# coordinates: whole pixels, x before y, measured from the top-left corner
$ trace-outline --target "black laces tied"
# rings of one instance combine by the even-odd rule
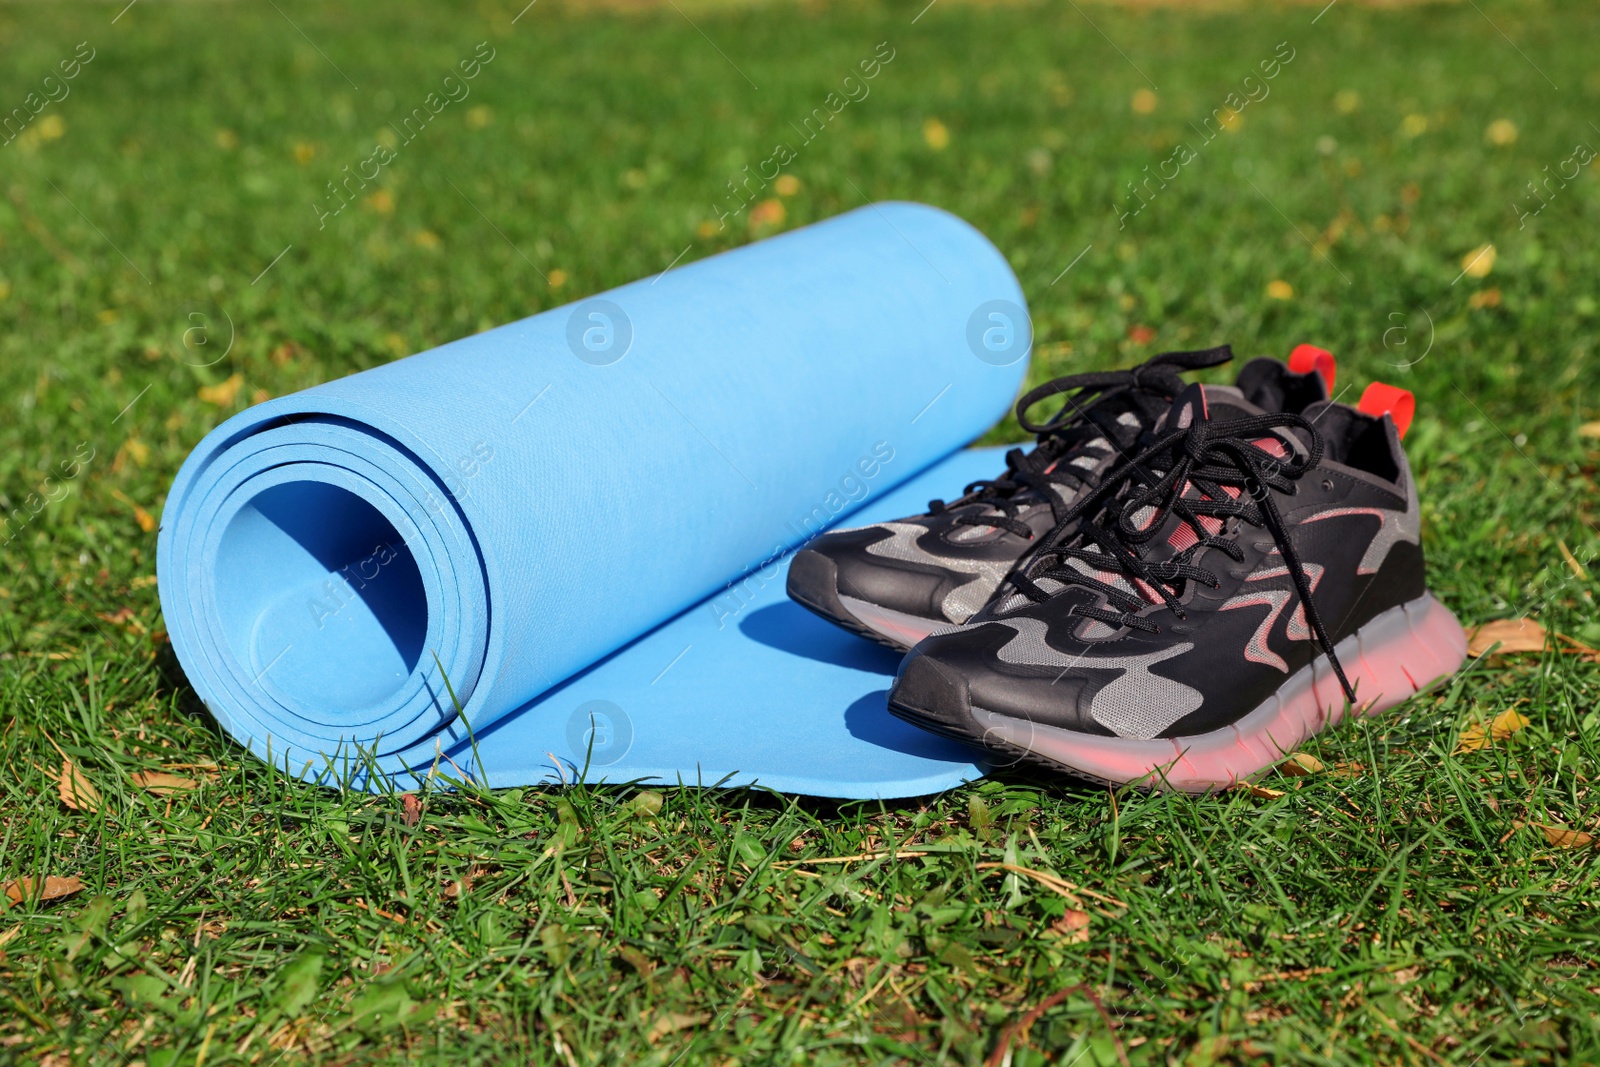
[[[1037,437],[1037,446],[1030,454],[1014,448],[1005,453],[1006,473],[997,478],[976,481],[965,486],[962,497],[948,503],[936,498],[927,506],[930,516],[976,504],[987,507],[956,517],[955,524],[1000,528],[1032,541],[1033,530],[1020,520],[1019,493],[1030,489],[1049,502],[1057,525],[1065,522],[1068,510],[1050,489],[1052,484],[1077,489],[1089,483],[1090,473],[1063,461],[1068,451],[1100,436],[1117,448],[1116,417],[1129,407],[1105,402],[1133,392],[1145,392],[1174,399],[1186,385],[1180,373],[1219,365],[1232,359],[1231,346],[1224,345],[1209,349],[1163,353],[1132,369],[1070,375],[1053,379],[1025,393],[1015,405],[1020,427]],[[1042,400],[1070,393],[1062,407],[1042,423],[1030,420],[1027,413]]]
[[[1227,524],[1234,519],[1268,530],[1280,552],[1305,615],[1351,704],[1357,697],[1336,655],[1332,640],[1312,599],[1311,584],[1272,493],[1295,494],[1295,482],[1320,462],[1324,442],[1312,425],[1298,414],[1271,413],[1218,424],[1202,419],[1162,437],[1072,508],[1073,515],[1095,515],[1080,525],[1070,544],[1043,544],[1031,564],[1013,573],[1008,580],[1019,593],[1038,603],[1053,596],[1037,584],[1045,579],[1089,588],[1101,593],[1111,610],[1077,604],[1071,613],[1118,628],[1125,626],[1159,634],[1160,626],[1139,614],[1148,604],[1163,603],[1181,620],[1188,617],[1179,600],[1181,583],[1192,580],[1216,589],[1221,584],[1215,574],[1191,562],[1204,547],[1214,547],[1239,563],[1245,555],[1233,536],[1227,536]],[[1171,512],[1192,530],[1196,540],[1168,560],[1148,560],[1141,549],[1158,534]],[[1310,441],[1308,449],[1281,456],[1254,443],[1264,436],[1290,442],[1277,430],[1303,430]],[[1206,527],[1203,518],[1215,519],[1216,534]],[[1198,498],[1183,495],[1190,485],[1201,494]],[[1063,521],[1050,536],[1056,538],[1067,524]]]

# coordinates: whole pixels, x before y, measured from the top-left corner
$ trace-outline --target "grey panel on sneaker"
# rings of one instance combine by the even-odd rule
[[[1165,436],[1103,483],[1079,527],[1040,546],[1010,577],[1016,595],[995,598],[963,626],[925,638],[908,655],[889,697],[890,711],[920,725],[1041,764],[1111,781],[1152,783],[1153,774],[1182,775],[1181,789],[1220,787],[1274,762],[1273,741],[1297,742],[1342,715],[1341,705],[1388,707],[1458,669],[1466,641],[1452,615],[1427,594],[1416,488],[1394,423],[1388,416],[1324,402],[1297,414],[1224,412],[1211,393],[1191,386],[1162,421]]]
[[[1039,434],[1034,449],[1007,453],[1007,470],[997,478],[967,486],[960,499],[933,502],[928,512],[896,521],[827,532],[806,545],[806,551],[829,559],[831,568],[813,564],[790,571],[790,597],[843,627],[899,649],[909,648],[906,633],[965,623],[994,596],[1004,578],[1036,543],[1069,517],[1074,505],[1147,440],[1184,384],[1179,371],[1223,362],[1232,355],[1225,347],[1196,353],[1171,353],[1130,371],[1072,376],[1049,382],[1025,395],[1019,403],[1019,420]],[[1302,407],[1328,396],[1324,380],[1316,372],[1296,373],[1274,359],[1255,359],[1245,366],[1235,386],[1207,386],[1215,408],[1258,413],[1258,401]],[[1026,421],[1028,407],[1050,397],[1071,393],[1057,416],[1040,425]],[[847,602],[870,605],[872,610],[851,610]]]

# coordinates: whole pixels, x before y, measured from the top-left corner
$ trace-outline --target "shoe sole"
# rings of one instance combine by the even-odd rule
[[[797,553],[790,566],[786,589],[790,598],[825,619],[855,634],[904,653],[934,630],[949,625],[943,620],[931,620],[879,606],[839,593],[836,564],[830,558],[813,550],[803,550]]]
[[[1004,754],[1104,784],[1198,793],[1228,788],[1280,762],[1308,738],[1343,720],[1348,704],[1326,658],[1321,656],[1289,678],[1275,694],[1235,723],[1205,734],[1147,740],[1086,734],[972,707],[968,743],[977,742],[997,755]],[[1466,659],[1467,637],[1455,616],[1432,595],[1428,594],[1378,615],[1335,647],[1361,702],[1357,714],[1376,715],[1449,679]],[[952,736],[960,736],[950,722],[892,702],[891,711],[913,723]]]

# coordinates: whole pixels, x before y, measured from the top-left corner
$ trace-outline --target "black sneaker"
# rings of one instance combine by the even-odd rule
[[[1201,792],[1230,785],[1281,760],[1305,739],[1341,719],[1348,706],[1376,714],[1451,676],[1465,659],[1466,638],[1454,615],[1426,590],[1416,487],[1400,442],[1411,415],[1410,393],[1374,384],[1357,407],[1315,403],[1301,415],[1207,404],[1209,393],[1193,385],[1175,401],[1155,443],[1084,498],[1076,535],[1046,542],[1008,580],[1008,589],[963,627],[928,637],[907,656],[888,699],[892,712],[914,723],[1024,760],[1096,780]]]
[[[828,532],[811,541],[791,562],[787,595],[810,610],[855,633],[903,652],[935,629],[964,622],[991,598],[1001,581],[1036,540],[1060,524],[1079,497],[1148,441],[1150,432],[1185,386],[1180,372],[1223,364],[1233,357],[1227,345],[1212,349],[1159,355],[1134,369],[1060,377],[1028,392],[1017,402],[1018,421],[1038,438],[1032,451],[1008,451],[1004,475],[969,485],[960,500],[931,502],[927,513],[902,520]],[[1296,349],[1288,365],[1266,358],[1252,360],[1242,370],[1234,387],[1209,387],[1217,396],[1235,396],[1266,410],[1298,412],[1330,395],[1335,371],[1332,355],[1304,344]],[[1029,409],[1048,398],[1069,393],[1063,408],[1042,424],[1028,420]]]

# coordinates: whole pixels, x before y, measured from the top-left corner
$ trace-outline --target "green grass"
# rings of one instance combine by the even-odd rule
[[[0,504],[13,520],[0,554],[0,878],[77,876],[81,893],[0,911],[0,1061],[186,1064],[496,1060],[556,1063],[983,1062],[1030,1008],[1047,1006],[1011,1049],[1012,1064],[1523,1062],[1600,1058],[1595,850],[1553,848],[1536,823],[1595,831],[1599,667],[1574,655],[1520,655],[1478,663],[1447,690],[1306,746],[1334,772],[1264,782],[1283,795],[1153,796],[1006,777],[915,803],[834,805],[748,792],[584,788],[429,795],[414,826],[397,798],[320,792],[278,777],[208,728],[161,638],[149,519],[187,450],[231,411],[582,296],[751,239],[747,213],[721,233],[700,234],[742,166],[761,160],[883,40],[896,58],[792,164],[783,229],[887,196],[932,201],[976,222],[1010,257],[1032,302],[1041,346],[1033,378],[1226,340],[1249,354],[1316,340],[1340,354],[1344,380],[1392,379],[1420,397],[1410,448],[1422,482],[1431,586],[1468,622],[1526,614],[1595,645],[1596,440],[1577,431],[1597,417],[1598,180],[1587,166],[1521,227],[1511,203],[1600,134],[1599,12],[1581,3],[1274,7],[1207,13],[1046,4],[1006,6],[849,4],[592,13],[547,0],[462,6],[144,3],[114,19],[121,4],[0,6],[0,108],[13,108],[86,39],[96,56],[0,160]],[[482,40],[496,50],[465,102],[448,106],[353,205],[319,229],[312,203]],[[1295,55],[1233,129],[1202,145],[1203,122],[1285,40]],[[1199,154],[1119,230],[1128,192],[1183,142]],[[1514,708],[1531,723],[1506,741],[1455,754],[1462,731]],[[69,810],[57,795],[63,751],[102,795],[99,812]],[[1075,905],[1008,861],[1082,886],[1087,938],[1053,926]],[[131,776],[180,764],[200,788],[158,797]],[[1488,276],[1462,275],[1463,256],[1494,243]],[[818,863],[909,846],[926,855]],[[1516,126],[1514,144],[1487,139],[1497,119]],[[930,147],[927,121],[945,125],[948,147]],[[1130,101],[1157,84],[1152,114]]]

